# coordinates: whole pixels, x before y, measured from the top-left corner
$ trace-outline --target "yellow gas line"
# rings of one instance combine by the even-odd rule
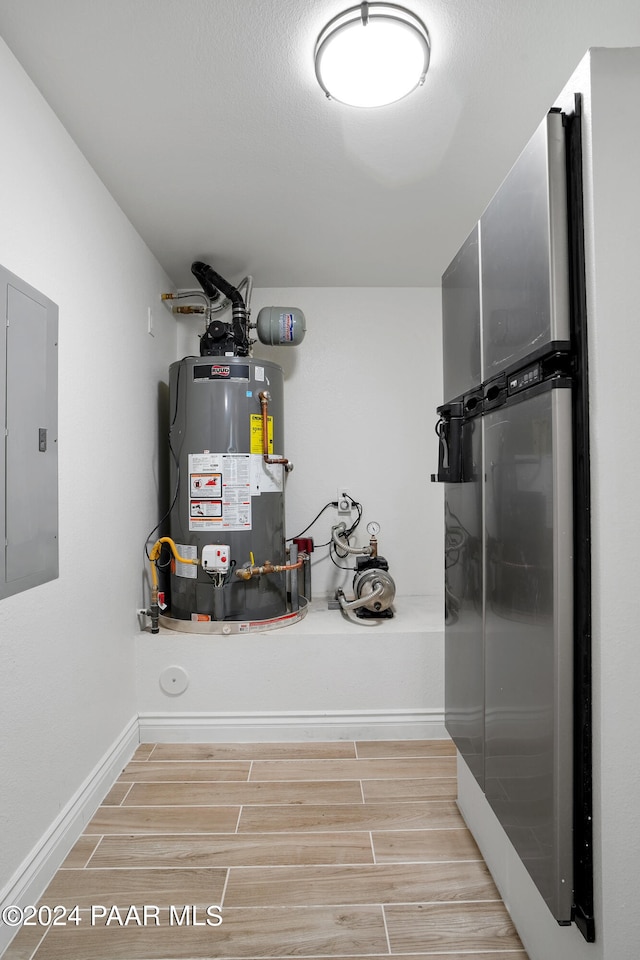
[[[149,557],[151,569],[152,587],[158,587],[158,579],[157,575],[156,562],[160,555],[162,543],[167,543],[169,546],[176,561],[187,564],[199,565],[200,561],[196,558],[185,558],[180,555],[174,541],[168,537],[159,538],[150,550]]]

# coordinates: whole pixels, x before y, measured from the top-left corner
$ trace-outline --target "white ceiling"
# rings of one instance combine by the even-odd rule
[[[257,286],[434,286],[523,146],[589,46],[640,46],[640,3],[636,0],[404,0],[428,25],[433,48],[425,85],[401,103],[364,112],[326,99],[315,80],[312,58],[315,39],[327,20],[353,3],[347,0],[0,0],[0,33],[178,287],[193,285],[190,262],[202,258],[234,283],[249,272]]]

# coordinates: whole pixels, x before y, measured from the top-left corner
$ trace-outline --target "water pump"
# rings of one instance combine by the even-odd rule
[[[392,605],[395,598],[395,584],[389,572],[389,565],[385,558],[377,554],[378,543],[377,538],[381,526],[376,522],[368,523],[367,530],[370,535],[369,545],[362,547],[350,547],[345,536],[346,524],[342,522],[332,527],[332,540],[342,552],[358,555],[356,561],[356,570],[353,582],[354,599],[348,602],[341,588],[336,593],[336,598],[345,616],[354,622],[370,625],[393,617]]]

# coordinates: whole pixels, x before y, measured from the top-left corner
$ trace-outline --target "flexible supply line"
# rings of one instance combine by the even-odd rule
[[[358,598],[352,601],[346,601],[344,594],[340,589],[337,594],[340,605],[343,610],[354,610],[369,604],[378,597],[381,597],[385,591],[385,585],[378,581],[373,591],[363,597]]]
[[[160,555],[162,544],[167,543],[171,550],[174,557],[178,562],[187,564],[198,565],[200,561],[194,558],[185,558],[180,555],[177,549],[175,542],[169,537],[161,537],[153,546],[150,551],[149,556],[152,583],[151,592],[151,598],[149,614],[151,621],[151,631],[153,635],[159,633],[159,614],[158,579],[156,563]]]
[[[373,592],[365,597],[350,602],[346,601],[345,595],[342,590],[338,590],[336,596],[340,604],[341,609],[348,620],[360,626],[378,626],[382,621],[376,618],[369,619],[359,618],[352,611],[363,606],[374,598],[381,595],[384,591],[383,585],[378,583]]]
[[[274,458],[269,455],[268,418],[268,404],[270,397],[269,393],[262,390],[259,394],[259,398],[261,406],[262,422],[262,433],[263,461],[267,464],[281,464],[288,465],[289,461],[285,458]]]
[[[186,298],[197,297],[204,300],[206,304],[206,313],[210,315],[211,309],[211,302],[209,297],[205,294],[203,290],[186,290],[176,293],[161,293],[161,301],[177,300]],[[172,306],[172,312],[175,312],[176,308]]]
[[[163,537],[158,539],[151,549],[149,556],[151,567],[152,584],[156,586],[158,582],[156,566],[156,562],[160,555],[162,543],[167,543],[169,546],[176,561],[182,563],[195,565],[199,565],[200,561],[196,558],[185,558],[180,555],[174,541],[168,537]]]
[[[346,524],[342,521],[331,528],[331,533],[333,541],[340,549],[349,554],[356,555],[370,555],[374,552],[371,545],[360,547],[351,547],[348,543],[345,537],[341,536],[346,532]]]
[[[266,574],[270,574],[283,572],[291,570],[300,569],[307,558],[306,554],[299,554],[298,561],[294,563],[277,565],[272,564],[271,561],[266,561],[264,565],[260,566],[251,565],[243,567],[235,571],[236,577],[248,581],[254,576]]]

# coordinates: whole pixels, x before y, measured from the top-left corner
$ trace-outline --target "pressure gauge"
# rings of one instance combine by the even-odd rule
[[[371,536],[376,537],[380,530],[380,524],[375,521],[370,521],[367,526],[367,531]]]

